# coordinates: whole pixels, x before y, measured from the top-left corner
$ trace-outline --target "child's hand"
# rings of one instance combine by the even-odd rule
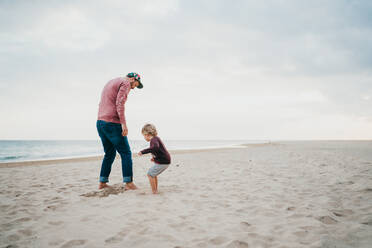
[[[154,162],[154,158],[152,156],[151,161]]]
[[[140,156],[144,155],[140,152],[137,154]]]

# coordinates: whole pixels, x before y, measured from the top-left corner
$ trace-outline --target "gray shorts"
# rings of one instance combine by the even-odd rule
[[[148,171],[147,175],[150,175],[151,177],[155,177],[162,173],[165,170],[169,167],[169,164],[160,164],[154,163],[154,164]]]

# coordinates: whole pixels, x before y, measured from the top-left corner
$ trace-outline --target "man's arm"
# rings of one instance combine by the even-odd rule
[[[127,99],[128,94],[130,89],[130,84],[123,83],[120,87],[120,88],[117,95],[116,102],[116,109],[119,116],[120,122],[122,126],[123,132],[123,136],[126,136],[128,133],[127,124],[126,126],[125,109],[125,103]]]

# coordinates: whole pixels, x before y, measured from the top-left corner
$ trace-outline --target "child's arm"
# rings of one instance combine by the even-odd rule
[[[144,154],[151,153],[152,153],[158,149],[159,149],[159,144],[157,140],[152,139],[150,143],[150,147],[139,152],[139,154],[140,156]]]
[[[140,156],[144,155],[141,150],[140,152],[138,152],[139,157]],[[153,161],[154,157],[154,155],[152,155],[152,157],[151,161]]]

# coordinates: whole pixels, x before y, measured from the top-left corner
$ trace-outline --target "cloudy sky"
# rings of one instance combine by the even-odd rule
[[[118,1],[24,1],[0,0],[0,139],[98,139],[95,124],[100,93],[107,81],[133,71],[141,73],[144,89],[131,91],[125,108],[130,139],[141,139],[140,129],[145,122],[154,123],[158,128],[160,138],[169,139],[372,139],[372,2],[367,0],[326,0],[208,1],[154,0]]]

